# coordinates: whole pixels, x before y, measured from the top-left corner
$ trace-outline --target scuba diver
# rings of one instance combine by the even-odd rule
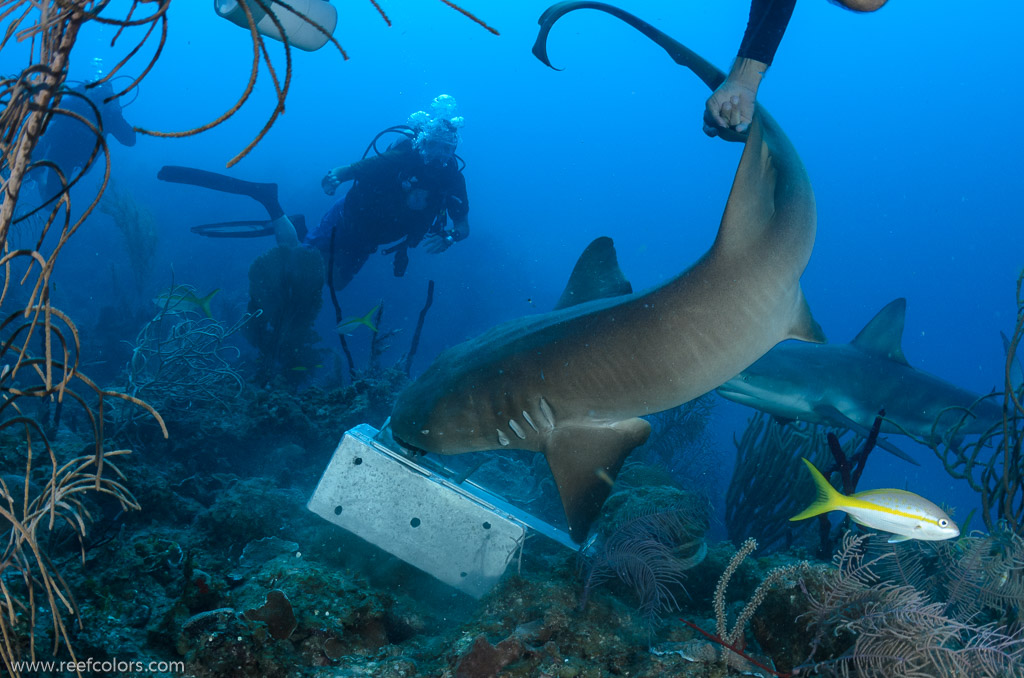
[[[333,287],[340,291],[353,279],[370,255],[386,244],[383,254],[395,254],[393,269],[395,277],[404,276],[409,260],[407,251],[423,242],[428,253],[437,254],[469,236],[467,187],[455,151],[463,118],[454,115],[457,105],[453,97],[444,94],[434,99],[431,113],[420,111],[410,116],[408,125],[389,128],[375,137],[361,160],[330,170],[321,182],[325,192],[332,195],[343,182],[354,181],[350,190],[327,211],[316,230],[307,234],[302,217],[287,217],[278,200],[277,184],[251,182],[193,168],[164,166],[157,175],[160,180],[196,185],[228,193],[247,195],[266,208],[270,222],[249,221],[221,223],[192,227],[193,232],[211,237],[254,237],[273,234],[279,246],[291,247],[303,244],[319,250],[333,273]],[[383,134],[397,132],[404,137],[376,155],[369,155]]]
[[[48,161],[57,166],[67,182],[72,182],[74,171],[91,169],[94,150],[99,155],[96,136],[86,124],[72,115],[54,112],[33,153],[33,162]],[[105,138],[112,134],[123,146],[133,147],[136,142],[136,133],[132,126],[125,120],[120,102],[116,99],[110,82],[79,84],[62,93],[58,109],[77,115],[93,124]],[[33,174],[42,173],[41,179],[38,175],[33,177],[39,188],[40,196],[45,202],[57,196],[64,188],[60,176],[53,168],[44,165],[33,170]]]
[[[465,181],[455,153],[458,142],[457,130],[463,123],[463,117],[455,116],[456,102],[452,96],[442,95],[432,101],[432,114],[420,111],[410,117],[409,126],[415,133],[393,145],[384,152],[328,171],[320,185],[331,196],[343,182],[354,181],[350,190],[330,208],[310,242],[324,250],[323,242],[334,229],[342,258],[335,262],[335,285],[339,290],[350,281],[372,253],[384,244],[397,243],[384,250],[384,254],[395,253],[393,268],[396,277],[404,275],[409,260],[407,250],[424,241],[427,253],[437,254],[469,236],[468,201]],[[447,229],[448,216],[453,226]]]

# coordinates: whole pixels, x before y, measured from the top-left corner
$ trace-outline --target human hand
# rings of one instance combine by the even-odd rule
[[[721,130],[733,130],[741,135],[747,131],[752,121],[759,84],[768,65],[755,60],[742,58],[737,60],[726,79],[707,100],[704,114],[703,131],[710,137],[717,136]]]
[[[322,179],[321,184],[323,191],[328,195],[333,196],[335,192],[342,182],[338,172],[340,168],[334,168],[329,170]]]
[[[445,236],[438,234],[429,234],[424,237],[423,243],[425,251],[430,254],[438,254],[445,251],[453,244],[454,240],[449,236]]]

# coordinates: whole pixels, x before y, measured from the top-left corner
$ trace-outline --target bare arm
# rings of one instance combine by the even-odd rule
[[[731,128],[740,133],[746,132],[752,120],[758,89],[768,65],[758,60],[739,57],[735,62],[727,78],[707,101],[704,116],[704,131],[709,136],[716,136],[718,129]]]

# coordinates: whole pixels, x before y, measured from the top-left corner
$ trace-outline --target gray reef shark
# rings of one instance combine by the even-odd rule
[[[866,436],[880,410],[885,410],[881,431],[908,434],[931,445],[938,444],[957,426],[955,438],[984,432],[1002,419],[1001,405],[912,367],[905,358],[901,345],[907,301],[900,297],[886,305],[861,331],[852,342],[845,344],[779,344],[751,366],[719,388],[718,393],[728,399],[779,417],[851,429]],[[878,445],[905,458],[902,452],[880,438]]]
[[[810,182],[800,157],[780,127],[763,109],[758,109],[742,154],[715,242],[697,262],[661,287],[633,294],[618,267],[611,239],[596,239],[580,258],[556,310],[515,319],[443,352],[431,366],[399,395],[391,419],[391,433],[398,442],[410,448],[447,455],[507,447],[544,453],[559,491],[573,540],[583,541],[628,453],[647,439],[651,426],[640,417],[672,408],[712,390],[745,369],[779,341],[789,338],[823,342],[823,333],[811,315],[798,281],[811,255],[816,229],[815,202]],[[725,74],[662,33],[658,44],[673,43],[681,62],[689,66],[714,90]]]

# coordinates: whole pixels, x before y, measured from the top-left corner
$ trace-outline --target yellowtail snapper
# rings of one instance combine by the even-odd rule
[[[960,529],[941,508],[924,498],[911,492],[895,489],[880,489],[858,492],[847,496],[834,489],[829,482],[815,467],[811,462],[804,458],[804,462],[810,471],[817,489],[817,499],[806,509],[789,520],[794,521],[802,520],[835,510],[844,511],[859,525],[892,533],[889,544],[913,539],[931,541],[945,540],[959,536]]]
[[[203,297],[198,297],[191,287],[182,285],[173,288],[157,296],[152,302],[161,308],[169,310],[176,309],[184,305],[190,305],[196,307],[208,318],[212,318],[210,303],[213,297],[219,292],[219,287]]]
[[[380,302],[364,315],[359,317],[352,317],[347,319],[343,319],[337,326],[337,332],[348,334],[358,325],[363,325],[369,328],[373,333],[377,333],[378,329],[375,325],[372,319],[381,307],[382,302]]]

